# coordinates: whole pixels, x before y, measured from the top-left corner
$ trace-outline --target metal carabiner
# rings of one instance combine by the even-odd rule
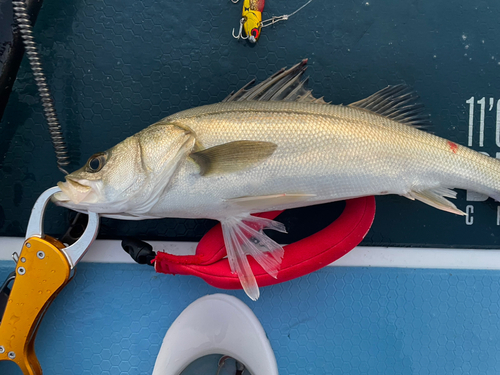
[[[99,226],[99,215],[95,213],[89,213],[88,223],[83,234],[75,243],[68,247],[56,239],[43,233],[43,222],[45,209],[53,194],[60,191],[59,187],[54,187],[41,194],[34,206],[30,217],[26,235],[26,239],[19,255],[15,257],[16,263],[15,278],[11,289],[8,294],[8,301],[4,309],[2,318],[0,322],[0,361],[7,360],[15,362],[25,375],[41,375],[42,371],[34,350],[34,342],[39,324],[50,304],[73,276],[75,266],[86,252],[96,237]]]
[[[278,22],[287,20],[305,7],[310,3],[312,2],[312,0],[308,0],[307,2],[290,14],[286,14],[281,16],[273,16],[269,19],[262,21],[262,28],[270,26]]]
[[[265,20],[262,21],[261,26],[262,28],[270,26],[280,21],[284,21],[288,20],[289,16],[290,15],[283,15],[281,16],[274,16],[269,19]]]
[[[81,237],[73,244],[71,246],[60,249],[65,255],[72,269],[81,259],[91,244],[95,239],[97,235],[99,226],[99,214],[90,212],[89,211],[87,227]],[[33,207],[31,215],[28,224],[26,235],[26,239],[33,237],[44,238],[43,226],[44,220],[44,213],[47,205],[53,195],[62,190],[58,187],[53,187],[42,193]]]

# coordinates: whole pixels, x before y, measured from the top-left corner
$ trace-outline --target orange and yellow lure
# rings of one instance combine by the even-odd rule
[[[248,39],[251,43],[256,43],[260,36],[262,28],[275,24],[276,22],[288,20],[288,18],[302,9],[313,0],[308,1],[298,9],[290,14],[279,16],[274,16],[269,19],[262,21],[262,14],[265,4],[265,0],[244,0],[243,3],[242,17],[240,21],[240,26],[238,34],[236,36],[233,28],[233,37],[237,39]],[[230,0],[235,4],[239,2],[239,0]]]

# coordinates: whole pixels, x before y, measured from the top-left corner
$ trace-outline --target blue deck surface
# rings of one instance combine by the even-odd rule
[[[500,271],[400,269],[330,267],[299,279],[275,286],[263,288],[261,298],[254,303],[240,291],[228,292],[244,301],[254,312],[261,322],[274,349],[281,375],[292,374],[500,374],[500,329],[498,316],[500,297]],[[75,277],[50,307],[41,325],[35,346],[44,374],[150,374],[166,331],[182,310],[199,297],[220,291],[193,277],[156,274],[153,269],[144,266],[115,264],[110,265],[85,263],[79,266]],[[13,270],[13,262],[0,262],[0,280]],[[0,362],[0,374],[18,374],[8,362]]]

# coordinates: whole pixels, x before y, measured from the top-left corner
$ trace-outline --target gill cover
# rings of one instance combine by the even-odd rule
[[[62,191],[54,195],[53,200],[56,204],[79,211],[92,211],[107,217],[132,220],[150,218],[147,214],[156,203],[161,195],[168,186],[172,176],[192,150],[196,142],[194,134],[189,130],[172,123],[167,123],[163,121],[154,124],[133,136],[129,137],[106,152],[93,155],[84,167],[66,176],[66,182],[58,184]]]
[[[160,197],[168,186],[172,176],[194,147],[196,140],[194,135],[190,130],[171,123],[164,124],[163,120],[143,130],[137,134],[138,144],[140,151],[140,158],[145,178],[139,192],[135,195],[134,210],[128,210],[128,213],[138,217],[139,219],[148,217],[147,214],[158,201]]]

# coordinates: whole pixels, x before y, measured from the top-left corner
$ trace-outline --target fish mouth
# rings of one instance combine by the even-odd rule
[[[57,186],[62,190],[54,195],[53,200],[57,203],[72,202],[70,203],[79,204],[89,196],[92,191],[91,187],[71,178],[66,177],[66,182],[58,182]]]

